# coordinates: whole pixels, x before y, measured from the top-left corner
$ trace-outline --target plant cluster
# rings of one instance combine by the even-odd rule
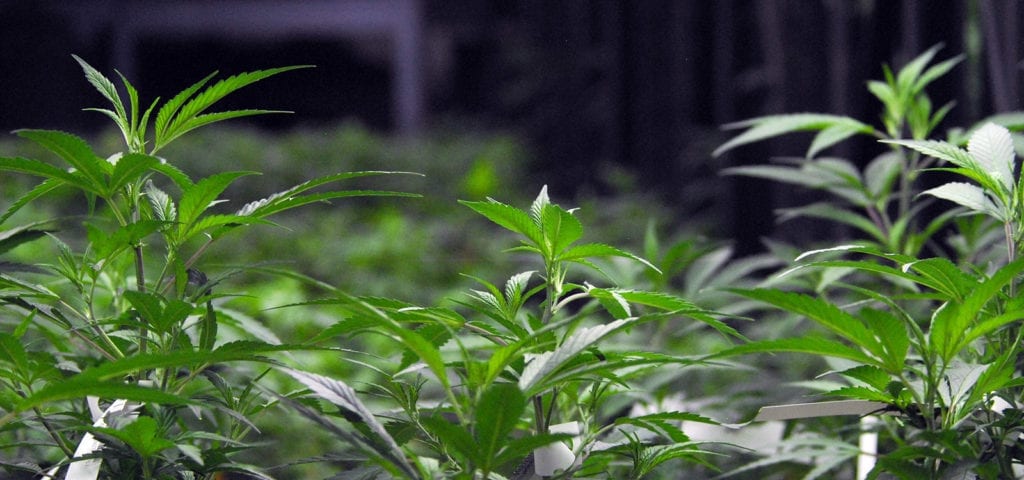
[[[1024,458],[1024,425],[1021,421],[1022,300],[1018,292],[1023,265],[1017,253],[1021,247],[1021,186],[1013,131],[1023,127],[1019,113],[992,117],[965,131],[954,129],[944,141],[928,140],[952,104],[934,110],[924,88],[956,65],[959,57],[932,64],[937,47],[917,57],[896,73],[886,68],[884,81],[868,82],[868,88],[884,105],[881,130],[849,117],[819,114],[800,114],[763,117],[732,125],[746,130],[719,148],[719,153],[747,143],[799,131],[817,131],[805,157],[785,164],[732,168],[728,173],[761,177],[821,190],[831,197],[823,202],[782,210],[782,218],[807,217],[842,223],[855,234],[843,244],[803,252],[795,265],[778,274],[765,288],[736,290],[739,294],[814,323],[799,334],[752,342],[726,353],[797,352],[833,359],[831,376],[845,382],[820,392],[826,395],[878,402],[883,421],[871,425],[883,438],[876,464],[866,478],[937,479],[958,478],[1019,479]],[[850,160],[819,156],[825,149],[854,135],[872,135],[888,148],[860,169]],[[945,183],[929,189],[920,187],[922,176],[942,178]],[[939,213],[925,208],[935,198],[950,207]]]
[[[697,357],[657,353],[623,335],[647,326],[693,320],[734,339],[741,336],[717,315],[667,293],[594,285],[610,280],[601,259],[620,258],[658,275],[658,269],[640,257],[603,243],[582,243],[583,225],[574,213],[552,202],[543,188],[527,211],[494,201],[464,201],[464,206],[521,238],[521,246],[511,249],[537,268],[512,275],[501,288],[483,279],[452,307],[418,306],[401,300],[352,295],[296,273],[256,264],[211,271],[205,260],[212,247],[246,227],[273,224],[268,217],[306,205],[357,196],[413,196],[386,190],[324,190],[338,182],[397,172],[363,171],[326,175],[226,211],[224,193],[250,171],[214,172],[196,180],[159,154],[181,135],[222,120],[276,112],[261,109],[206,113],[219,99],[245,86],[300,67],[288,67],[244,73],[209,84],[214,73],[166,101],[141,106],[137,90],[122,76],[121,89],[89,64],[75,57],[111,108],[93,109],[114,120],[123,140],[122,152],[100,157],[83,138],[53,130],[18,130],[17,135],[38,145],[65,165],[24,157],[0,157],[0,170],[42,178],[42,182],[14,201],[0,217],[0,223],[17,219],[45,196],[69,191],[85,205],[79,216],[23,223],[3,230],[2,252],[46,239],[58,253],[50,261],[0,263],[2,393],[0,403],[5,469],[48,478],[149,478],[172,479],[217,478],[229,471],[269,479],[265,470],[241,461],[247,451],[260,447],[258,419],[272,411],[297,412],[342,442],[331,455],[314,460],[339,464],[342,478],[493,478],[566,477],[602,473],[639,479],[666,462],[683,459],[706,463],[703,450],[683,433],[679,421],[715,422],[682,410],[632,414],[621,411],[633,382],[666,367],[702,364]],[[327,298],[289,307],[321,309],[339,315],[335,324],[302,340],[285,343],[255,319],[226,308],[232,276],[249,270],[287,275],[330,293]],[[355,385],[303,367],[303,352],[333,355],[372,374]],[[336,340],[375,335],[383,337],[385,352],[338,349]]]
[[[76,56],[89,82],[110,102],[112,108],[95,110],[113,119],[122,135],[125,149],[106,158],[97,155],[87,142],[72,134],[50,130],[18,130],[16,134],[41,146],[67,165],[21,157],[0,157],[0,170],[39,177],[44,180],[12,203],[0,217],[4,223],[32,202],[58,190],[73,190],[86,206],[82,217],[30,222],[3,230],[1,252],[44,237],[56,245],[56,255],[33,265],[0,262],[0,302],[3,312],[0,336],[3,389],[0,393],[0,430],[4,436],[5,467],[54,478],[185,478],[210,477],[216,472],[253,470],[230,459],[232,455],[251,446],[243,441],[254,426],[250,419],[274,406],[253,382],[266,373],[236,376],[220,367],[226,362],[276,363],[265,354],[290,348],[251,332],[245,322],[214,306],[225,296],[216,286],[235,272],[229,270],[212,277],[201,271],[203,256],[211,245],[243,226],[271,223],[270,216],[301,206],[345,197],[406,194],[368,190],[323,190],[324,185],[387,172],[352,172],[319,177],[228,212],[217,208],[227,186],[255,172],[221,172],[196,180],[156,154],[177,138],[197,128],[227,119],[275,112],[263,110],[206,111],[225,96],[248,85],[300,67],[287,67],[239,74],[208,85],[214,73],[165,102],[154,101],[142,111],[136,89],[122,77],[126,102],[110,80]]]
[[[231,473],[256,478],[285,478],[301,464],[323,464],[334,478],[384,479],[676,478],[678,461],[708,476],[725,463],[724,479],[756,471],[813,478],[852,477],[857,435],[877,434],[881,442],[861,478],[1024,478],[1021,274],[1024,270],[1024,184],[1016,159],[1024,115],[1003,114],[931,141],[952,103],[936,109],[924,90],[958,64],[959,57],[935,63],[936,47],[867,87],[882,103],[881,128],[846,116],[804,113],[756,118],[728,126],[745,130],[717,149],[716,154],[795,131],[816,131],[805,156],[772,164],[729,168],[726,173],[764,178],[821,191],[825,200],[780,211],[780,218],[836,222],[850,237],[826,246],[769,244],[770,253],[736,260],[729,246],[690,237],[663,246],[652,224],[644,236],[643,257],[604,243],[584,241],[583,214],[553,202],[545,186],[525,209],[488,198],[460,201],[460,209],[504,232],[489,243],[515,238],[512,274],[492,268],[463,273],[471,287],[435,304],[352,290],[360,279],[341,288],[269,262],[226,267],[210,260],[217,245],[230,249],[242,229],[274,227],[292,209],[349,197],[416,195],[376,189],[332,190],[334,184],[396,177],[400,173],[370,170],[329,173],[232,209],[222,205],[250,171],[222,171],[210,161],[198,179],[165,157],[185,134],[222,120],[276,112],[263,109],[207,113],[221,98],[241,88],[302,66],[253,71],[210,83],[214,73],[163,103],[157,99],[144,108],[135,89],[123,76],[119,87],[78,57],[87,79],[111,105],[97,111],[113,120],[120,134],[118,153],[100,156],[83,138],[49,129],[16,131],[61,163],[16,156],[0,157],[0,170],[43,179],[12,202],[0,216],[0,270],[0,469],[45,478],[215,479]],[[750,400],[720,372],[748,370],[769,378],[770,361],[751,366],[743,356],[785,353],[810,354],[820,379],[794,382],[826,398],[847,398],[873,407],[877,422],[824,419],[792,425],[778,448],[744,466],[730,460],[748,452],[691,435],[696,429],[732,427],[712,419],[741,414]],[[330,442],[273,465],[259,462],[277,439],[270,416],[317,427],[299,440]],[[322,296],[272,296],[278,304],[249,300],[283,284],[235,284],[242,273],[274,275]],[[856,135],[877,139],[882,153],[865,163],[822,155],[830,148]],[[64,217],[39,221],[35,208],[45,198],[82,201]],[[495,188],[485,165],[462,186],[481,195]],[[264,322],[281,312],[304,322],[284,335]],[[674,386],[684,374],[707,379],[703,389]],[[43,259],[26,259],[19,247],[42,244]],[[740,316],[763,318],[740,329],[729,321]],[[259,305],[255,311],[238,312],[231,302]],[[718,396],[698,404],[683,395]]]

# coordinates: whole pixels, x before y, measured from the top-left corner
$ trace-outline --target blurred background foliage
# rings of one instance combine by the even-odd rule
[[[820,225],[774,224],[772,210],[805,202],[802,194],[756,178],[719,178],[720,169],[803,152],[803,137],[785,138],[735,150],[713,163],[708,154],[726,139],[718,126],[759,115],[816,110],[871,120],[877,108],[863,81],[881,77],[881,65],[899,66],[933,45],[943,45],[941,56],[965,55],[962,66],[930,87],[935,103],[958,102],[942,127],[968,124],[994,113],[1020,109],[1021,4],[1012,0],[779,0],[653,1],[437,0],[306,0],[301,2],[104,0],[0,0],[0,67],[0,129],[55,128],[99,135],[97,118],[79,109],[97,101],[88,86],[67,80],[77,76],[73,52],[105,71],[120,70],[146,95],[165,97],[217,69],[224,74],[288,64],[315,64],[318,68],[268,82],[259,92],[243,92],[225,99],[225,109],[260,104],[297,113],[256,119],[249,123],[274,132],[304,129],[332,131],[339,122],[354,120],[376,134],[411,138],[447,130],[449,139],[466,130],[508,135],[527,149],[520,166],[532,192],[544,183],[563,195],[616,195],[629,185],[680,209],[672,215],[676,223],[692,222],[691,211],[705,211],[715,219],[707,234],[732,240],[742,253],[764,251],[763,236],[829,237]],[[828,152],[865,162],[881,150],[865,138]]]

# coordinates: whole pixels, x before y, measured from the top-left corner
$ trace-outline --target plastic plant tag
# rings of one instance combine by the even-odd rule
[[[534,468],[537,475],[544,477],[555,475],[559,471],[563,471],[573,466],[576,459],[575,455],[570,448],[562,442],[557,442],[540,447],[534,450]],[[579,435],[580,431],[578,422],[570,422],[549,426],[549,433],[561,433],[575,435]]]
[[[861,452],[857,458],[857,480],[863,480],[873,468],[876,460],[878,436],[872,429],[873,425],[878,422],[877,413],[893,413],[887,411],[889,406],[887,403],[862,400],[840,400],[831,401],[770,406],[762,407],[751,423],[808,418],[835,416],[860,416],[862,432],[858,441]]]
[[[137,416],[136,412],[138,405],[134,405],[123,399],[115,400],[107,409],[100,412],[98,406],[98,400],[89,396],[88,401],[94,420],[93,427],[107,427],[115,418],[123,416],[129,420]],[[68,480],[94,480],[98,478],[103,458],[96,457],[78,461],[72,461],[69,466],[64,478]],[[85,433],[74,453],[75,459],[93,454],[102,448],[103,444],[90,433]],[[48,471],[43,480],[53,480],[57,472],[57,468]]]
[[[761,421],[784,420],[833,416],[844,416],[851,415],[862,416],[885,411],[889,405],[882,402],[859,400],[838,400],[821,402],[779,405],[762,407],[753,421]]]
[[[869,474],[874,468],[876,463],[878,451],[878,435],[876,426],[880,421],[879,417],[872,415],[868,415],[861,418],[860,423],[861,433],[858,440],[858,444],[860,451],[857,458],[856,480],[866,480]]]

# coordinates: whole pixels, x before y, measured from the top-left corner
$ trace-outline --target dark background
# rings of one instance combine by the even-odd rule
[[[790,193],[755,180],[732,179],[701,190],[699,182],[726,166],[762,162],[775,155],[802,155],[806,138],[778,140],[740,149],[716,160],[708,152],[727,138],[720,125],[758,115],[810,111],[844,114],[878,124],[879,107],[864,87],[867,80],[882,78],[882,63],[896,68],[933,45],[944,44],[937,60],[963,54],[966,60],[929,90],[936,106],[956,99],[957,105],[941,128],[968,124],[992,113],[1019,109],[1021,22],[1024,6],[1016,0],[640,0],[377,0],[292,1],[0,0],[0,130],[28,127],[57,128],[92,134],[102,122],[81,107],[103,106],[69,54],[76,53],[109,76],[118,68],[143,93],[146,104],[157,94],[165,99],[216,69],[223,75],[290,64],[316,64],[317,68],[281,76],[228,97],[221,108],[254,106],[295,111],[297,115],[259,117],[258,127],[275,130],[356,120],[382,132],[413,136],[441,129],[486,129],[516,132],[534,152],[536,178],[561,192],[610,193],[616,185],[610,171],[629,171],[640,185],[668,201],[698,207],[702,202],[729,206],[724,218],[742,250],[755,249],[759,236],[771,228],[773,206],[786,202]],[[836,152],[864,164],[878,148],[863,140],[840,147]],[[414,72],[412,84],[397,84],[402,67]],[[184,24],[167,25],[175,12],[183,13]],[[415,46],[396,54],[401,38]],[[382,21],[392,26],[382,30],[371,24]]]

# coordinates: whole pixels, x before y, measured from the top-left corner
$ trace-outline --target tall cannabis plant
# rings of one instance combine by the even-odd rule
[[[234,317],[218,309],[219,299],[229,293],[220,282],[234,271],[212,272],[203,263],[208,248],[247,226],[270,223],[271,216],[301,206],[350,196],[403,195],[394,192],[322,189],[338,182],[386,172],[341,173],[318,178],[234,209],[224,209],[222,195],[232,183],[257,172],[228,171],[196,179],[176,167],[174,161],[157,156],[166,146],[194,129],[225,120],[278,112],[261,109],[209,111],[220,99],[244,87],[305,65],[247,72],[211,83],[213,73],[163,103],[158,98],[145,107],[133,85],[122,76],[120,87],[77,56],[86,78],[110,105],[94,110],[112,119],[124,139],[123,151],[99,155],[82,137],[55,130],[19,130],[14,133],[52,153],[53,159],[0,157],[0,171],[40,178],[41,183],[6,206],[0,224],[10,222],[30,204],[39,203],[59,191],[85,206],[84,215],[50,220],[36,219],[0,230],[0,254],[29,241],[48,241],[57,253],[38,257],[31,265],[0,261],[0,442],[5,447],[3,467],[55,478],[62,474],[77,480],[104,478],[213,478],[216,472],[241,471],[260,477],[257,469],[233,461],[237,452],[251,448],[246,435],[255,429],[251,419],[277,402],[254,386],[264,374],[226,368],[232,362],[276,363],[269,354],[294,348],[248,334]],[[212,158],[207,160],[229,165],[232,159]]]

